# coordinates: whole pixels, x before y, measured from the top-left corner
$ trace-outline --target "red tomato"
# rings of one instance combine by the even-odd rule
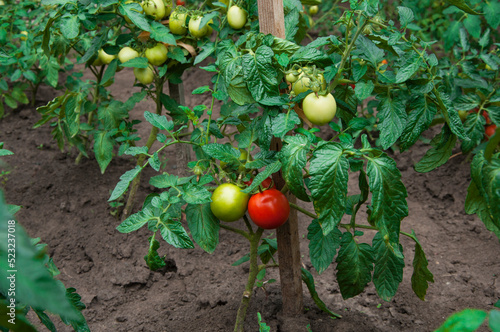
[[[497,128],[498,127],[494,124],[490,124],[492,125],[487,125],[485,128],[485,134],[487,137],[487,139],[494,135]]]
[[[272,179],[269,177],[262,181],[261,185],[265,188],[267,189],[270,188],[271,184],[272,184]],[[247,184],[245,185],[249,186],[253,183],[253,179],[248,180],[250,181],[245,181],[244,184]],[[274,184],[273,186],[271,188],[274,188]]]
[[[381,62],[382,64],[386,64],[387,66],[388,62],[386,59],[385,60],[384,58]]]
[[[491,122],[491,120],[490,120],[488,112],[483,110],[482,115],[485,119],[486,120],[486,124],[490,124]]]
[[[185,1],[179,0],[177,0],[176,3],[177,6],[184,6],[185,5]]]
[[[287,221],[290,210],[290,205],[285,195],[276,189],[272,188],[256,194],[251,197],[248,204],[248,213],[253,222],[258,226],[265,229],[274,229],[279,227]]]

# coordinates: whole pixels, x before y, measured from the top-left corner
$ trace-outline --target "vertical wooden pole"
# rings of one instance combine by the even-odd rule
[[[291,208],[289,219],[284,225],[277,229],[278,252],[281,290],[282,290],[283,312],[283,316],[294,316],[300,314],[303,309],[303,297],[302,290],[301,269],[300,248],[299,243],[297,210]],[[260,32],[266,34],[272,34],[277,37],[285,39],[285,28],[284,19],[283,0],[258,0],[258,12],[259,16]],[[278,174],[274,174],[273,179],[279,190],[284,186],[284,181],[281,172]],[[270,147],[278,152],[282,148],[282,141],[274,137]],[[287,195],[288,200],[295,203],[295,197],[292,195]]]
[[[187,176],[187,164],[191,159],[191,150],[190,145],[184,144],[179,144],[178,149],[178,153],[179,153],[176,157],[177,174],[181,176]],[[169,91],[170,97],[174,99],[177,103],[181,105],[185,105],[184,87],[183,83],[179,84],[175,84],[168,82],[169,87]],[[182,132],[187,132],[189,128],[185,128]],[[173,128],[176,130],[179,128]]]

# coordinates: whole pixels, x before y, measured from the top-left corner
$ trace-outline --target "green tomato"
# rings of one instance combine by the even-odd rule
[[[130,47],[126,46],[127,47],[123,47],[118,54],[118,58],[121,63],[124,63],[132,59],[139,57],[139,53],[137,51]]]
[[[147,15],[153,16],[155,20],[162,20],[165,15],[166,11],[165,6],[163,2],[163,0],[144,0],[141,5],[144,11]]]
[[[171,14],[172,10],[172,1],[170,0],[163,0],[163,2],[165,9],[165,13],[164,17],[166,17]]]
[[[459,116],[462,122],[466,122],[465,121],[468,115],[468,112],[463,110],[459,110],[461,111],[458,111]]]
[[[239,187],[233,184],[225,183],[216,188],[212,195],[212,201],[210,205],[212,211],[215,216],[222,221],[231,222],[235,221],[243,217],[247,209],[248,201],[250,197],[248,194],[243,193]]]
[[[26,41],[28,36],[28,32],[26,31],[23,31],[19,32],[23,35],[20,37],[21,40]]]
[[[153,68],[150,64],[147,68],[135,68],[133,69],[134,75],[139,82],[145,85],[151,84],[154,80],[154,72]]]
[[[146,49],[145,54],[145,55],[148,60],[152,65],[159,66],[163,64],[167,59],[168,48],[162,43],[157,43],[154,47]]]
[[[235,5],[228,9],[227,16],[228,23],[231,27],[232,28],[236,30],[240,29],[244,27],[247,21],[247,15],[246,11],[239,7]]]
[[[189,31],[192,36],[199,39],[207,35],[208,31],[208,25],[203,26],[205,27],[200,28],[200,24],[203,17],[202,16],[198,16],[196,17],[192,17],[190,21],[189,22]]]
[[[297,80],[293,85],[293,90],[295,94],[296,95],[297,95],[310,89],[311,79],[305,75],[303,71],[299,76]],[[319,81],[321,84],[321,88],[326,89],[326,82],[324,78],[323,74],[319,73],[315,76]]]
[[[291,83],[295,83],[297,81],[298,77],[292,73],[288,73],[290,74],[286,74],[286,80]]]
[[[118,56],[114,55],[110,55],[106,53],[103,49],[100,49],[98,53],[98,58],[102,63],[107,65],[108,64]]]
[[[178,35],[182,35],[186,34],[187,30],[185,26],[186,18],[187,17],[186,13],[179,13],[174,11],[174,12],[170,17],[169,21],[169,25],[170,31],[174,34]]]
[[[316,5],[314,5],[310,7],[309,10],[309,14],[312,16],[318,13],[319,9],[320,8]]]
[[[314,93],[309,93],[303,101],[303,110],[305,115],[310,122],[316,125],[320,126],[329,123],[334,117],[336,113],[337,107],[336,102],[334,98],[330,93],[325,96],[320,95],[318,96]]]

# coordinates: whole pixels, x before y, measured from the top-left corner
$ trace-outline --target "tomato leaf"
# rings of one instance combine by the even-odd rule
[[[144,114],[145,119],[154,126],[160,129],[161,130],[171,131],[174,129],[174,125],[173,121],[171,121],[167,120],[166,116],[164,115],[161,116],[157,114],[146,111]]]
[[[112,201],[118,198],[123,195],[128,188],[131,182],[142,170],[141,166],[136,166],[135,168],[124,173],[120,178],[120,180],[115,187],[108,201]]]
[[[413,273],[411,279],[412,288],[415,293],[421,300],[425,300],[425,297],[429,282],[434,282],[433,275],[428,268],[428,262],[420,243],[417,238],[413,230],[412,231],[412,235],[415,242],[415,252],[413,262]]]
[[[365,243],[358,243],[350,232],[345,232],[342,236],[340,249],[336,260],[337,264],[337,274],[336,274],[341,293],[344,300],[355,296],[361,293],[372,278],[371,272],[372,274],[374,260],[373,255],[373,251],[369,244]]]
[[[318,307],[319,309],[328,314],[334,318],[341,318],[342,316],[328,309],[328,308],[325,304],[320,298],[316,290],[313,275],[307,270],[303,268],[301,268],[301,277],[304,282],[306,285],[310,293],[313,300]]]
[[[395,255],[391,248],[387,246],[382,235],[379,231],[373,238],[372,246],[374,253],[375,264],[373,276],[373,281],[379,296],[386,301],[390,301],[395,295],[399,286],[403,279],[403,270],[405,266],[404,258]],[[399,252],[404,251],[400,244]]]
[[[62,34],[65,38],[70,39],[70,40],[76,38],[79,34],[80,27],[80,23],[78,15],[73,15],[69,13],[65,15],[64,15],[62,19],[61,18],[60,30]]]
[[[156,239],[152,239],[152,237],[149,237],[148,239],[150,243],[148,253],[144,258],[149,268],[153,271],[155,271],[165,266],[166,264],[164,259],[160,257],[157,251],[160,247],[160,243]]]
[[[318,273],[319,274],[325,271],[332,262],[340,245],[342,234],[338,228],[336,228],[328,234],[324,235],[320,224],[317,219],[314,219],[307,228],[308,232],[307,237],[309,241],[309,253],[312,264]]]
[[[300,125],[301,121],[296,112],[292,110],[288,111],[290,112],[285,113],[281,113],[277,116],[272,119],[272,132],[275,137],[283,138],[288,132],[294,129],[296,125]]]
[[[476,331],[483,323],[487,316],[487,312],[477,309],[466,309],[454,314],[447,318],[447,320],[434,332],[443,332],[454,331],[471,332]]]
[[[97,131],[94,135],[94,150],[95,156],[100,168],[102,175],[105,171],[112,159],[113,145],[113,140],[111,139],[108,131]]]
[[[414,167],[417,172],[423,173],[428,172],[442,165],[447,162],[451,155],[457,139],[457,137],[451,133],[448,126],[444,126],[442,132],[435,137],[432,141],[431,144],[433,147],[429,149],[419,162]]]
[[[140,211],[136,213],[131,215],[127,218],[118,226],[116,228],[119,232],[124,233],[129,233],[133,231],[135,231],[139,229],[143,226],[150,220],[154,217],[147,215],[144,211]]]
[[[189,204],[202,204],[211,202],[211,198],[212,194],[203,186],[196,185],[189,183],[182,187],[182,198]]]
[[[401,144],[400,146],[402,151],[405,151],[415,143],[423,132],[428,129],[437,112],[437,109],[434,103],[430,102],[423,96],[418,96],[411,102],[412,108],[408,116],[406,124],[400,138]]]
[[[304,201],[310,201],[310,198],[304,186],[303,175],[303,169],[306,165],[307,161],[307,154],[309,151],[311,143],[306,137],[297,135],[299,136],[286,136],[284,140],[287,144],[284,145],[280,153],[280,160],[282,163],[282,175],[290,190],[296,197]]]
[[[466,135],[471,139],[461,142],[461,149],[464,153],[468,153],[472,151],[475,147],[479,145],[484,136],[484,126],[486,123],[485,119],[477,114],[469,114],[466,119],[464,123],[464,127]]]
[[[209,202],[202,204],[188,204],[186,208],[186,217],[188,225],[194,240],[201,248],[210,254],[214,252],[219,241],[219,236],[220,222],[212,213]]]
[[[372,158],[367,157],[367,173],[372,196],[371,200],[372,210],[370,218],[375,224],[381,233],[388,246],[390,246],[395,255],[402,258],[402,254],[399,250],[399,236],[401,220],[408,215],[408,206],[406,201],[407,193],[406,189],[401,180],[401,174],[396,165],[395,161],[386,154],[382,153],[377,157]]]
[[[314,152],[314,156],[310,163],[310,171],[311,179],[308,185],[312,195],[314,207],[324,234],[326,235],[334,229],[341,220],[346,208],[347,189],[349,164],[347,159],[343,154],[343,147],[338,143],[326,143],[317,148]]]
[[[360,57],[370,62],[373,67],[377,68],[378,64],[384,59],[384,51],[379,48],[369,39],[361,35],[356,41],[356,45],[357,49],[356,53],[359,53]]]
[[[486,20],[492,29],[496,29],[500,25],[500,21],[498,15],[500,11],[500,2],[496,1],[487,1],[489,2],[484,2],[484,6],[483,9]]]
[[[278,80],[278,74],[272,60],[274,55],[274,53],[270,47],[262,45],[252,54],[248,53],[243,55],[242,60],[242,65],[247,86],[253,98],[257,101],[270,97],[277,96],[279,95]]]
[[[500,330],[500,311],[496,310],[491,310],[489,314],[489,326],[492,332],[499,332]],[[497,307],[498,307],[496,304],[494,305]]]
[[[281,168],[281,164],[279,161],[275,161],[275,162],[269,165],[261,172],[255,176],[252,183],[248,187],[243,190],[241,190],[241,192],[246,193],[250,193],[256,189],[262,182],[274,173],[278,172]]]
[[[158,228],[160,231],[162,238],[168,243],[173,246],[177,248],[186,249],[193,249],[194,245],[186,231],[182,225],[181,222],[169,219],[164,219],[163,214]]]
[[[233,162],[237,162],[237,160],[240,155],[240,151],[236,149],[229,145],[217,143],[213,143],[211,144],[207,144],[202,147],[203,151],[211,157],[228,163]]]
[[[120,4],[119,8],[119,12],[123,15],[127,16],[133,23],[135,25],[142,30],[150,32],[152,29],[148,21],[144,16],[142,7],[138,3],[133,2],[129,3],[124,3]]]
[[[397,9],[398,9],[399,19],[402,27],[406,28],[407,25],[415,19],[413,11],[409,8],[408,7],[398,6]]]
[[[379,97],[381,101],[377,108],[379,113],[376,115],[379,119],[379,126],[381,142],[383,149],[387,149],[393,145],[401,135],[403,132],[405,127],[407,116],[405,108],[406,101],[401,98],[392,98],[389,96],[384,97]]]

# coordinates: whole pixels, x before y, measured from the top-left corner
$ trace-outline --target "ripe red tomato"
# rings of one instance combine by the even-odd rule
[[[272,188],[256,194],[251,197],[248,203],[248,213],[253,222],[258,226],[265,229],[274,229],[279,227],[287,221],[290,210],[290,205],[285,195],[276,189]]]
[[[264,180],[263,180],[261,184],[264,188],[268,189],[269,188],[274,188],[274,184],[272,187],[270,187],[272,183],[272,179],[269,177]],[[244,184],[247,184],[245,185],[249,186],[253,183],[253,179],[248,180],[250,181],[245,181]]]
[[[489,119],[489,115],[487,111],[483,110],[482,115],[485,119],[486,120],[486,124],[490,124],[491,122],[490,117]]]
[[[184,6],[185,5],[185,1],[179,0],[177,0],[176,3],[177,6]]]
[[[487,137],[487,139],[494,135],[497,128],[498,127],[494,124],[489,125],[485,126],[485,134]]]

